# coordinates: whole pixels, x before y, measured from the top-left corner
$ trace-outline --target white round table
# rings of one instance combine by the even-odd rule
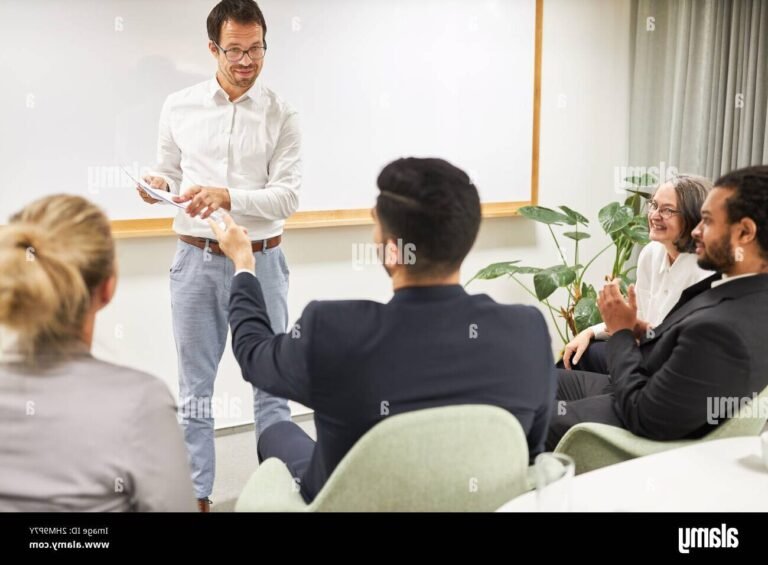
[[[689,446],[635,459],[579,475],[571,479],[571,510],[585,512],[619,512],[623,511],[644,512],[768,512],[768,469],[763,459],[760,437],[739,437],[695,443]],[[536,491],[532,491],[516,498],[501,507],[498,512],[526,512],[537,511]]]

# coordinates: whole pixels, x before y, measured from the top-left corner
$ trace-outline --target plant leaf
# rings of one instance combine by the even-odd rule
[[[490,280],[509,274],[510,270],[515,267],[515,264],[519,263],[519,259],[514,261],[493,263],[478,271],[467,284],[475,279]]]
[[[534,275],[534,287],[537,298],[541,301],[543,301],[556,291],[558,287],[557,282],[557,277],[552,273],[543,271]]]
[[[586,283],[582,281],[582,286],[581,290],[582,298],[592,298],[597,299],[597,291],[593,286]]]
[[[592,237],[588,233],[584,232],[563,232],[562,235],[573,240],[578,241]]]
[[[572,271],[574,273],[583,266],[579,264],[571,266],[561,264],[557,264],[542,270],[552,271],[559,274],[568,273]],[[570,284],[571,281],[564,284],[563,286]],[[570,276],[569,274],[565,276]]]
[[[581,214],[566,206],[562,205],[558,207],[570,218],[576,222],[580,223],[585,226],[589,225],[589,220]]]
[[[600,223],[607,234],[612,234],[620,230],[629,224],[635,217],[634,212],[631,208],[618,202],[612,202],[600,210],[598,216]]]
[[[519,266],[509,273],[510,275],[517,274],[534,274],[539,272],[543,269],[540,268],[524,266]]]
[[[538,300],[544,300],[547,298],[559,288],[568,286],[575,280],[577,276],[575,267],[568,267],[563,265],[559,265],[547,269],[543,269],[534,275],[534,287]]]
[[[577,332],[581,332],[585,329],[601,322],[602,320],[597,304],[596,298],[585,296],[576,304],[574,311],[574,318]]]
[[[620,288],[622,288],[622,291],[625,295],[627,292],[627,287],[631,284],[635,284],[635,278],[629,273],[623,273],[619,275],[621,283]]]
[[[637,265],[631,267],[621,274],[622,279],[626,281],[628,284],[632,284],[636,282],[637,276]]]
[[[519,213],[526,218],[542,223],[550,225],[559,225],[563,224],[572,225],[576,224],[577,221],[564,214],[548,208],[539,206],[526,206],[519,209]]]
[[[635,195],[637,195],[648,200],[652,197],[652,193],[637,190],[629,189],[625,189],[626,191]]]
[[[490,280],[498,278],[505,275],[509,276],[517,274],[534,274],[542,270],[541,268],[517,265],[520,262],[516,260],[515,261],[494,263],[485,267],[476,273],[465,285],[466,288],[472,281],[477,279],[484,280]]]
[[[643,218],[642,224],[641,222],[634,222],[623,229],[622,232],[629,239],[633,242],[641,245],[645,245],[650,242],[648,227]]]
[[[627,192],[633,193],[625,200],[624,204],[632,209],[634,214],[639,214],[641,209],[643,208],[643,199],[648,200],[652,197],[652,194],[634,190],[627,190]]]

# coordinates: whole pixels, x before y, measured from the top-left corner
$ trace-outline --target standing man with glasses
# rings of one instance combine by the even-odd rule
[[[179,409],[200,511],[209,511],[215,471],[214,424],[211,401],[215,379],[227,338],[229,293],[234,271],[233,263],[223,255],[205,218],[221,208],[247,229],[256,262],[255,274],[263,289],[272,329],[278,334],[287,331],[288,268],[280,244],[285,220],[297,210],[301,181],[300,158],[300,134],[295,111],[257,80],[265,62],[267,26],[262,12],[254,0],[222,0],[207,18],[208,47],[217,64],[216,77],[168,96],[160,116],[157,168],[144,180],[152,186],[178,195],[174,200],[189,203],[185,211],[179,211],[173,225],[179,236],[176,254],[170,269],[172,317],[179,364]],[[256,437],[271,424],[291,419],[287,401],[254,388],[254,413]],[[158,202],[139,190],[140,197],[150,204]]]

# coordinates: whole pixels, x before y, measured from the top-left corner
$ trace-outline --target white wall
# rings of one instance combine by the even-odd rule
[[[540,182],[540,205],[553,207],[564,204],[583,212],[595,223],[598,209],[610,200],[619,198],[613,187],[614,168],[627,162],[629,78],[629,0],[544,0]],[[116,300],[99,316],[94,354],[156,374],[176,393],[176,360],[168,295],[168,271],[176,241],[169,237],[118,241],[118,253],[121,277]],[[353,245],[370,241],[370,226],[288,231],[283,244],[291,268],[290,317],[292,323],[311,299],[366,298],[387,301],[391,295],[388,279],[379,265],[355,271],[352,260]],[[546,229],[522,218],[484,220],[477,244],[464,265],[463,280],[468,280],[479,268],[496,261],[519,259],[534,266],[547,266],[559,262]],[[250,386],[244,383],[228,347],[217,380],[215,402],[223,407],[217,428],[252,421]],[[478,281],[471,285],[470,292],[486,292],[500,302],[536,302],[510,280]],[[590,282],[597,284],[611,267],[608,256],[592,268]],[[608,240],[600,235],[584,244],[585,252],[595,251]],[[553,332],[553,351],[561,348],[557,334]]]

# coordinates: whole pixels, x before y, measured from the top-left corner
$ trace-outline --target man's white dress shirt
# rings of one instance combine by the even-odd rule
[[[168,182],[171,192],[178,194],[195,185],[229,189],[232,203],[231,214],[236,223],[248,229],[251,240],[262,240],[282,233],[285,220],[298,209],[301,180],[300,132],[296,112],[273,92],[258,81],[241,97],[231,102],[215,78],[171,94],[162,107],[159,129],[157,167],[150,174],[162,177]],[[173,222],[174,230],[180,234],[213,239],[214,235],[206,222],[180,211]]]

